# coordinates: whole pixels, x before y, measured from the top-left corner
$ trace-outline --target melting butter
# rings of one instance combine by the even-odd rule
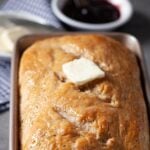
[[[72,61],[68,62],[64,64],[63,64],[62,68],[64,73],[66,77],[69,81],[74,83],[78,85],[82,85],[95,79],[99,78],[103,78],[105,76],[105,72],[98,67],[94,62],[86,58],[79,58],[81,59],[76,59]]]

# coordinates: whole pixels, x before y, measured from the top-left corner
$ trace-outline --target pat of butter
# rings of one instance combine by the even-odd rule
[[[70,81],[78,85],[82,85],[95,79],[99,78],[103,78],[105,76],[105,72],[100,69],[94,62],[88,59],[84,58],[79,58],[81,59],[76,59],[67,63],[63,64],[62,68],[65,75],[69,81]]]
[[[7,28],[0,28],[0,50],[7,51],[12,51],[14,49],[16,42],[21,36],[26,35],[31,33],[29,30],[24,27],[20,26],[13,26],[15,27]]]

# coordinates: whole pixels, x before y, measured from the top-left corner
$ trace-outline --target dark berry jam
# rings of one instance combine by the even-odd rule
[[[106,0],[90,0],[89,5],[82,7],[77,7],[74,2],[73,0],[68,0],[64,6],[62,10],[64,14],[71,18],[76,20],[79,21],[89,23],[97,23],[95,24],[102,23],[107,23],[115,21],[120,17],[120,12],[118,8],[114,5],[108,1]]]

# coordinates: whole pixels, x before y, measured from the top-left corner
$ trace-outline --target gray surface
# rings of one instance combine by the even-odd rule
[[[146,57],[147,67],[149,72],[149,76],[150,74],[150,37],[150,11],[149,7],[150,5],[150,1],[148,0],[130,0],[132,1],[134,6],[135,12],[130,22],[128,23],[124,26],[119,29],[116,30],[122,32],[127,32],[132,34],[136,36],[139,40],[142,46],[144,53],[145,59]],[[0,150],[7,150],[8,148],[8,138],[9,120],[9,113],[8,111],[0,115]]]
[[[8,149],[9,144],[8,146],[9,139],[9,130],[8,132],[9,128],[9,113],[7,110],[7,112],[0,114],[0,150],[8,150]]]

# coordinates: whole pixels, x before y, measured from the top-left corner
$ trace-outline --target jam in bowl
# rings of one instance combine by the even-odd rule
[[[56,17],[62,22],[69,26],[77,29],[84,30],[101,31],[112,30],[124,24],[131,18],[133,10],[131,3],[129,0],[89,0],[89,1],[88,5],[84,6],[77,7],[74,2],[76,0],[52,0],[52,9]]]

